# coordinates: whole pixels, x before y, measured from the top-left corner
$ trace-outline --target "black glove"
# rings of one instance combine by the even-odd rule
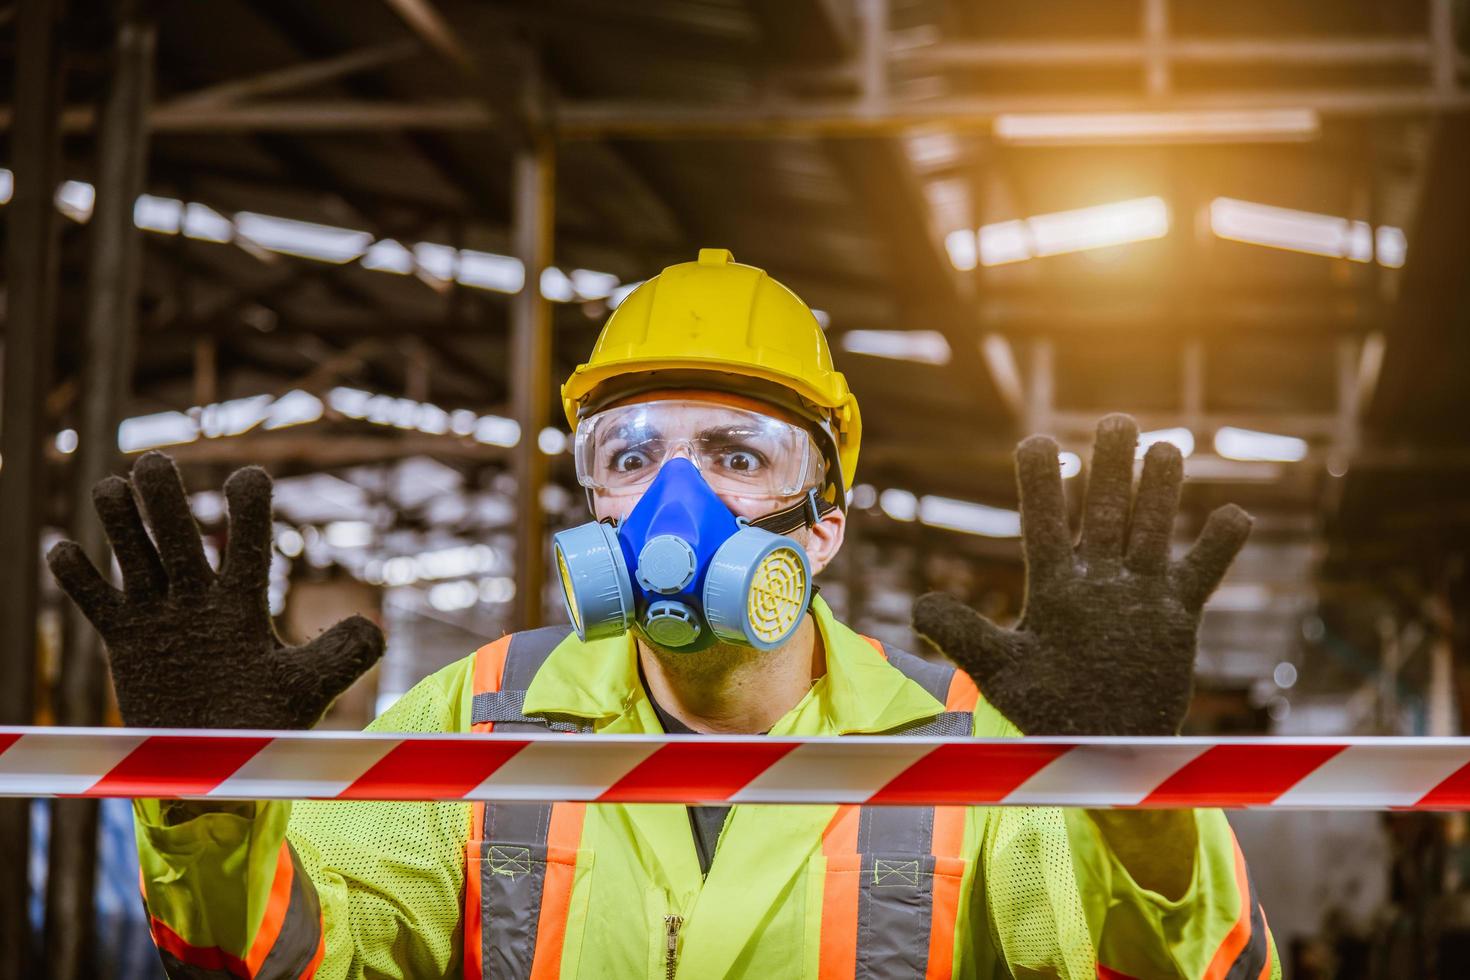
[[[1170,562],[1169,543],[1183,476],[1181,452],[1170,443],[1154,443],[1147,452],[1129,526],[1133,466],[1138,430],[1133,418],[1113,414],[1099,422],[1079,544],[1072,548],[1055,441],[1035,435],[1022,442],[1016,452],[1027,590],[1021,619],[1014,630],[1002,629],[949,596],[933,593],[919,598],[914,609],[914,628],[971,675],[988,701],[1026,734],[1175,735],[1184,720],[1190,702],[1200,611],[1249,534],[1252,519],[1236,505],[1221,506],[1210,515],[1195,545],[1181,561]]]
[[[270,477],[258,466],[237,470],[224,485],[230,517],[227,546],[219,575],[210,568],[177,470],[168,455],[150,451],[134,465],[131,482],[112,476],[95,485],[92,499],[123,573],[124,589],[120,593],[101,576],[77,543],[65,540],[52,549],[47,560],[57,580],[101,634],[107,646],[120,711],[127,726],[144,727],[307,729],[318,721],[330,704],[382,655],[382,631],[362,616],[349,617],[301,647],[286,647],[275,633],[268,609],[268,576],[272,545]],[[136,488],[154,536],[150,542],[133,495]]]

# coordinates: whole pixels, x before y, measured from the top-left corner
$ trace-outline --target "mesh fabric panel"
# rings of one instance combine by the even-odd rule
[[[1055,808],[996,808],[989,812],[980,866],[1000,953],[1013,968],[1034,969],[1047,976],[1095,977],[1095,956],[1074,871],[1071,847],[1063,812]]]
[[[293,809],[287,834],[320,894],[326,925],[327,955],[317,975],[321,978],[433,978],[459,974],[462,944],[460,910],[470,804],[361,801],[298,802]],[[430,732],[455,731],[453,706],[432,677],[419,685],[368,727],[369,731]]]

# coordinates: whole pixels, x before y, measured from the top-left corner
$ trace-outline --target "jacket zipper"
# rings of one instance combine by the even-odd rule
[[[674,914],[664,916],[666,940],[666,958],[665,962],[666,980],[674,980],[676,971],[678,934],[684,920],[682,916]]]

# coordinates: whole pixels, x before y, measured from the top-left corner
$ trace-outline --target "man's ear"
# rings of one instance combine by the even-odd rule
[[[842,545],[845,533],[846,514],[841,508],[834,508],[808,529],[804,546],[811,564],[813,575],[819,573],[830,564]]]

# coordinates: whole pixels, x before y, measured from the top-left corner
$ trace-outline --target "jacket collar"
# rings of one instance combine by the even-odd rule
[[[772,728],[771,735],[836,735],[883,732],[945,711],[942,704],[886,661],[874,646],[837,621],[824,601],[816,596],[810,610],[825,647],[827,672],[797,705]],[[593,720],[597,731],[612,733],[656,733],[662,730],[638,676],[636,644],[632,634],[584,643],[572,632],[554,649],[529,686],[523,709],[526,714],[569,715]]]

